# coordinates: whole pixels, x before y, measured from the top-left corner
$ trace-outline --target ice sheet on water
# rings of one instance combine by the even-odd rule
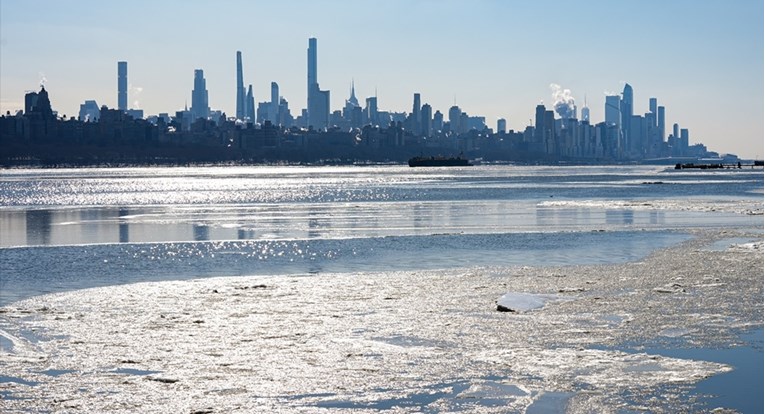
[[[567,208],[608,209],[654,210],[692,211],[699,212],[721,212],[752,215],[763,215],[762,201],[754,199],[750,200],[739,199],[730,201],[706,199],[681,198],[676,200],[666,199],[654,199],[616,200],[612,199],[568,200],[551,200],[538,203],[538,207]]]
[[[386,407],[403,402],[412,407],[424,400],[428,411],[498,411],[491,401],[513,404],[510,412],[522,412],[542,396],[562,392],[576,393],[566,404],[584,403],[580,412],[603,412],[617,405],[628,411],[638,408],[624,397],[629,392],[658,396],[640,401],[649,412],[702,412],[684,392],[702,379],[731,369],[725,364],[689,358],[670,358],[644,352],[626,353],[612,348],[621,343],[678,340],[661,334],[684,332],[680,340],[697,343],[716,339],[729,344],[725,335],[736,326],[761,325],[763,255],[755,251],[702,251],[705,240],[656,253],[641,262],[606,266],[479,268],[452,270],[422,270],[294,276],[209,278],[189,281],[155,282],[97,288],[36,297],[5,307],[0,320],[14,321],[22,330],[35,328],[62,335],[35,343],[35,349],[14,348],[15,355],[0,352],[0,361],[7,375],[46,383],[35,388],[0,384],[0,390],[28,399],[8,402],[11,411],[50,409],[101,412],[124,406],[121,412],[173,411],[181,413],[212,406],[218,411],[292,412],[324,407]],[[720,281],[719,289],[693,289],[694,300],[685,295],[657,295],[652,289],[680,280],[689,289],[711,276]],[[531,307],[547,301],[547,305],[521,315],[496,313],[496,299],[512,289],[510,297]],[[560,286],[588,286],[583,292],[518,296],[520,292],[557,292]],[[163,372],[161,377],[114,374],[123,369]],[[79,372],[54,378],[41,373],[52,368]],[[549,302],[558,296],[573,300]]]
[[[560,299],[557,295],[543,294],[535,294],[515,292],[507,292],[497,300],[498,310],[504,310],[514,312],[525,312],[544,307],[547,302]]]

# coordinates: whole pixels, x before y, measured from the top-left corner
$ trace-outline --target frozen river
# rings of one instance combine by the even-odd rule
[[[739,397],[709,393],[705,377],[762,384],[762,374],[742,374],[740,358],[752,349],[762,365],[762,171],[677,171],[656,167],[537,167],[491,166],[423,169],[389,166],[362,167],[232,167],[41,170],[5,170],[0,181],[0,404],[12,410],[131,411],[262,411],[371,410],[495,412],[575,412],[731,408],[745,411],[762,406],[762,386],[750,405],[737,405]],[[550,298],[540,309],[497,313],[496,302],[506,292]],[[128,397],[137,393],[146,397],[139,405]]]

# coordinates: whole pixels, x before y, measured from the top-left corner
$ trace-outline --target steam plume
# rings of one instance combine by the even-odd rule
[[[560,117],[566,119],[575,117],[575,100],[571,94],[571,90],[567,89],[563,89],[560,85],[551,82],[550,87],[552,92],[553,104],[554,109]]]

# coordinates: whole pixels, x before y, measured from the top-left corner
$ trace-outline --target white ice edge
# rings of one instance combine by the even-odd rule
[[[560,208],[618,209],[645,210],[665,210],[711,212],[722,212],[755,215],[763,215],[763,204],[761,200],[740,200],[728,202],[720,200],[686,199],[678,200],[647,200],[565,200],[543,201],[537,204],[537,207]]]

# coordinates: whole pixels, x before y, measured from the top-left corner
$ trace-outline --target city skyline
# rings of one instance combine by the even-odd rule
[[[204,2],[192,2],[189,10],[179,10],[179,23],[153,44],[145,40],[160,33],[150,25],[175,3],[167,2],[123,23],[114,19],[124,5],[96,6],[93,15],[83,16],[66,4],[43,2],[0,2],[0,43],[2,47],[0,97],[3,112],[23,109],[23,92],[37,89],[41,78],[55,95],[54,109],[71,117],[86,99],[116,109],[115,61],[129,62],[128,108],[143,108],[146,115],[176,111],[191,103],[194,70],[204,70],[210,107],[234,116],[237,98],[234,52],[243,52],[244,78],[253,86],[255,102],[272,101],[272,82],[276,82],[295,116],[307,105],[305,39],[317,38],[322,45],[317,64],[323,90],[330,91],[330,110],[342,110],[353,82],[360,100],[377,95],[380,110],[410,112],[413,94],[420,94],[421,102],[445,114],[454,101],[468,114],[485,116],[488,127],[495,128],[497,118],[506,119],[507,129],[521,130],[534,121],[534,106],[541,101],[549,108],[553,106],[551,83],[568,90],[581,110],[586,95],[592,123],[605,121],[605,94],[619,94],[626,82],[634,86],[634,114],[649,113],[649,98],[657,97],[660,106],[666,107],[666,129],[676,123],[691,130],[692,143],[704,143],[712,150],[761,159],[763,150],[762,3],[742,2],[731,8],[720,1],[700,4],[685,1],[668,4],[648,1],[637,5],[614,5],[589,1],[581,11],[567,9],[564,3],[545,3],[565,11],[566,18],[549,12],[546,20],[535,14],[546,7],[509,2],[481,2],[466,8],[458,3],[421,1],[412,4],[396,2],[371,8],[337,1],[321,8],[308,2],[289,2],[292,7],[230,2],[224,4],[251,11],[271,11],[246,28],[254,32],[244,39],[237,23],[218,30],[191,30],[196,26],[212,25],[219,11]],[[549,28],[572,19],[559,39],[525,21],[536,16],[537,24]],[[28,33],[30,23],[51,28],[61,40],[50,45],[42,41],[44,30]],[[439,26],[480,17],[474,24],[450,31]],[[621,43],[610,39],[609,30],[623,25]],[[656,23],[645,24],[643,8],[650,9]],[[247,13],[234,13],[227,18],[239,23]],[[634,24],[624,23],[624,15],[634,16]],[[314,19],[287,10],[298,8]],[[342,25],[323,23],[330,16]],[[575,26],[581,26],[582,36],[573,35]],[[401,18],[393,22],[384,17],[395,14]],[[712,25],[723,31],[702,30]],[[89,39],[90,47],[77,40]],[[607,48],[619,43],[623,49]],[[405,6],[408,14],[396,9]]]

